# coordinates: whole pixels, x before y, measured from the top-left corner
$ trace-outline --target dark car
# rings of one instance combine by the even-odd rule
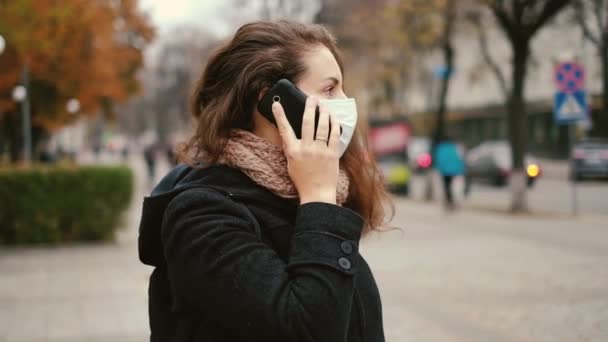
[[[580,180],[591,177],[608,177],[608,140],[604,139],[590,139],[576,143],[573,147],[571,155],[571,177],[575,180]]]
[[[467,181],[480,180],[486,181],[498,186],[503,186],[507,184],[512,171],[512,162],[510,145],[505,141],[492,141],[485,142],[474,148],[469,151],[466,158],[467,172]],[[525,155],[524,161],[527,177],[527,185],[531,187],[541,174],[541,169],[537,161],[529,155]]]

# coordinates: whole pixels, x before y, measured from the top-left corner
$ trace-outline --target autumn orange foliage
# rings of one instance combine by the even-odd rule
[[[155,31],[148,17],[139,11],[137,0],[0,0],[0,33],[6,40],[6,49],[0,57],[0,125],[4,116],[14,113],[18,108],[11,96],[12,89],[19,83],[23,67],[27,63],[31,80],[30,88],[33,124],[47,131],[53,131],[67,123],[75,117],[68,114],[65,105],[68,99],[77,98],[81,105],[80,115],[93,114],[108,104],[123,101],[139,90],[136,73],[143,65],[143,49],[154,39]]]

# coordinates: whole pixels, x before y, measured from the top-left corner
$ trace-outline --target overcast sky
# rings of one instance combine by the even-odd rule
[[[229,34],[232,29],[220,14],[222,1],[214,0],[140,0],[139,4],[140,8],[151,16],[153,23],[158,29],[158,37],[150,47],[146,49],[145,56],[147,62],[154,64],[157,60],[158,54],[163,43],[166,39],[170,39],[169,33],[175,28],[183,25],[199,27],[204,30],[219,36],[225,36]]]
[[[236,28],[245,22],[256,19],[255,14],[258,10],[260,3],[252,0],[247,2],[238,9],[232,4],[226,0],[140,0],[140,8],[150,14],[154,22],[160,29],[161,36],[166,33],[173,27],[183,25],[194,25],[220,36],[225,36],[233,33]],[[310,21],[317,10],[316,1],[310,0],[306,10],[302,10],[298,15],[291,18],[295,20]],[[230,10],[230,14],[225,12]]]
[[[154,24],[158,29],[158,37],[146,52],[146,58],[150,61],[154,61],[162,42],[171,38],[168,34],[175,28],[181,26],[194,26],[220,37],[226,37],[232,34],[239,26],[248,21],[255,19],[257,1],[247,2],[247,8],[236,9],[226,0],[140,0],[139,5],[142,10],[150,15]],[[303,11],[300,18],[293,18],[299,20],[309,21],[316,9],[313,5],[309,11]]]
[[[140,0],[140,7],[151,15],[155,25],[159,26],[161,35],[169,30],[173,27],[186,24],[191,24],[197,26],[206,28],[219,34],[224,33],[223,31],[227,29],[223,23],[214,19],[219,11],[221,2],[216,0]]]

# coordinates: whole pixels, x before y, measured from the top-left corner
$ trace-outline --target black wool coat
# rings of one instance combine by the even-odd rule
[[[144,202],[139,240],[140,260],[155,267],[149,286],[149,308],[151,341],[176,342],[245,342],[384,342],[384,337],[380,296],[372,272],[358,250],[363,221],[358,214],[348,209],[324,203],[310,203],[302,205],[295,201],[281,198],[255,183],[239,170],[223,165],[216,165],[201,169],[190,169],[186,172],[172,171]]]

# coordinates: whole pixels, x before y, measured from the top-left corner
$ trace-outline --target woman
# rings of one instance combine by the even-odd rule
[[[170,181],[174,190],[157,195],[151,205],[145,205],[140,232],[140,259],[156,267],[150,281],[150,322],[153,341],[292,341],[371,342],[384,341],[380,296],[370,269],[358,251],[360,237],[381,227],[385,215],[383,206],[388,200],[374,162],[366,157],[364,137],[358,130],[349,143],[340,132],[339,120],[325,109],[323,99],[344,99],[342,67],[334,39],[322,26],[280,22],[258,22],[242,26],[232,39],[211,57],[193,95],[193,112],[198,124],[196,133],[182,149],[181,158],[195,167],[186,175],[174,176]],[[272,106],[276,126],[257,111],[257,103],[274,83],[283,78],[290,80],[308,96],[299,140],[288,122],[280,102]],[[159,246],[145,241],[158,224],[163,217]],[[315,130],[315,107],[321,102],[319,123]]]

